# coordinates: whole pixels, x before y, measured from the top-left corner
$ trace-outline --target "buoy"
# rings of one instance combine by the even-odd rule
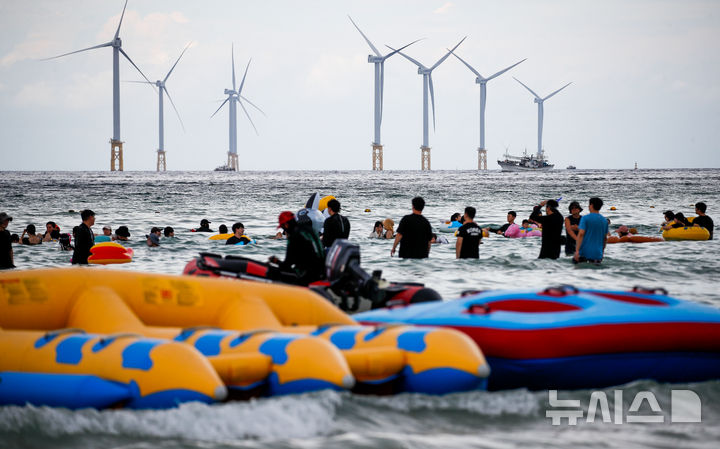
[[[655,208],[655,206],[650,206],[650,208]]]
[[[71,209],[67,212],[70,213],[75,213],[75,210]]]
[[[614,211],[618,209],[614,206],[613,206],[609,208],[611,209],[609,210],[613,210]]]
[[[371,209],[367,208],[363,211],[366,213],[372,212],[371,211]]]

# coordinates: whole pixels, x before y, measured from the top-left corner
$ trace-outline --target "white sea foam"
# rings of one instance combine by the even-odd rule
[[[126,435],[138,438],[159,437],[214,441],[230,441],[240,439],[271,439],[304,438],[328,434],[334,431],[333,423],[337,407],[341,402],[340,394],[330,391],[307,395],[298,395],[210,406],[199,403],[188,403],[174,409],[162,410],[113,410],[99,411],[91,409],[72,411],[65,409],[42,407],[0,407],[0,433],[41,433],[51,438],[73,435],[91,434],[104,435]]]

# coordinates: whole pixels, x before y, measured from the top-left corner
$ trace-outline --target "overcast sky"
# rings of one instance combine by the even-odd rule
[[[151,80],[162,79],[185,45],[193,42],[166,85],[185,123],[185,133],[167,101],[165,111],[165,142],[168,170],[209,170],[226,162],[228,146],[228,108],[210,118],[231,85],[230,51],[234,41],[238,81],[249,58],[253,58],[243,93],[268,115],[250,109],[259,137],[238,108],[238,150],[241,168],[252,170],[301,169],[370,169],[373,132],[373,66],[366,61],[370,49],[346,16],[350,15],[378,48],[403,45],[420,37],[425,39],[407,49],[408,54],[429,67],[464,36],[469,36],[456,52],[486,77],[524,58],[528,60],[488,84],[486,131],[489,168],[498,169],[496,161],[508,147],[511,153],[536,150],[537,108],[530,93],[511,78],[515,76],[543,97],[571,81],[572,85],[545,103],[544,149],[558,169],[572,163],[580,168],[631,168],[636,161],[640,168],[691,167],[720,167],[720,1],[478,1],[474,0],[248,1],[130,0],[120,34],[124,49]],[[112,119],[112,49],[103,48],[49,61],[39,59],[111,41],[122,11],[124,0],[1,0],[0,5],[0,170],[108,170]],[[437,130],[429,132],[433,169],[473,169],[477,166],[479,90],[472,73],[452,56],[434,71]],[[386,62],[384,113],[382,131],[386,169],[419,170],[422,138],[422,78],[410,62],[396,54]],[[121,83],[121,121],[125,170],[155,170],[157,143],[157,95],[147,85]],[[121,58],[121,80],[140,80],[138,72]]]

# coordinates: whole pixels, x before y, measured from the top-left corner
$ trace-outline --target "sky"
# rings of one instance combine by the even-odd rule
[[[462,38],[468,36],[456,52],[486,77],[527,57],[526,61],[487,84],[486,141],[489,169],[498,169],[497,160],[506,150],[513,154],[537,151],[537,107],[531,94],[514,80],[513,75],[543,97],[570,82],[574,83],[545,103],[543,148],[557,169],[571,164],[583,169],[642,168],[720,167],[720,2],[712,0],[560,0],[496,1],[364,0],[248,1],[130,0],[120,33],[124,49],[151,81],[163,78],[187,43],[192,43],[166,84],[186,129],[165,101],[165,143],[168,170],[210,170],[226,162],[228,147],[228,106],[211,119],[231,85],[231,46],[234,42],[238,84],[248,60],[252,57],[243,94],[266,113],[249,110],[259,135],[238,108],[238,149],[240,168],[246,170],[367,170],[372,167],[373,113],[373,65],[366,62],[370,49],[348,18],[349,14],[378,48],[397,47],[422,38],[405,52],[429,67]],[[119,21],[124,0],[1,0],[0,5],[0,170],[108,170],[112,121],[112,49],[102,48],[47,61],[41,59],[111,41]],[[451,56],[434,71],[436,129],[429,134],[433,169],[456,170],[476,169],[479,140],[479,88],[471,71]],[[422,139],[422,78],[411,63],[397,54],[386,61],[382,137],[385,170],[419,170]],[[120,61],[122,134],[125,170],[155,170],[158,141],[158,95],[147,85],[125,82],[142,78],[124,58]]]

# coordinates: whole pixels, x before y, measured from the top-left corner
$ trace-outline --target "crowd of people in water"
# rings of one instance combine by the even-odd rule
[[[492,233],[506,237],[522,235],[541,237],[539,258],[558,259],[564,246],[565,253],[576,263],[600,264],[603,259],[611,222],[601,214],[604,200],[593,196],[587,203],[588,212],[582,216],[583,208],[577,200],[569,203],[567,217],[560,212],[558,200],[545,200],[534,206],[531,214],[517,225],[517,212],[510,210],[503,226],[483,228],[475,222],[476,208],[467,206],[463,214],[453,213],[446,225],[456,235],[455,254],[457,259],[479,258],[482,239]],[[324,221],[318,226],[308,213],[284,211],[278,215],[278,233],[271,238],[288,240],[284,261],[271,256],[269,264],[296,277],[298,283],[308,283],[323,277],[325,255],[336,239],[348,239],[351,227],[349,219],[340,214],[341,206],[337,199],[328,200]],[[102,226],[102,234],[95,235],[91,227],[95,224],[95,213],[90,209],[80,212],[81,223],[73,228],[71,233],[63,232],[54,221],[47,221],[44,233],[39,233],[33,224],[26,225],[21,234],[11,234],[8,230],[12,217],[5,212],[0,213],[0,269],[15,268],[12,244],[29,245],[57,242],[62,250],[73,251],[72,264],[87,264],[92,246],[102,242],[126,242],[132,237],[127,226],[119,226],[114,230],[109,226]],[[449,244],[448,239],[433,232],[433,227],[423,214],[425,202],[421,196],[411,200],[411,212],[403,217],[395,229],[395,222],[389,218],[375,222],[369,238],[392,240],[391,257],[397,254],[401,258],[420,259],[429,257],[433,244]],[[699,201],[695,206],[696,217],[686,218],[681,212],[665,211],[662,229],[667,230],[680,227],[701,227],[707,229],[712,240],[714,223],[706,213],[707,205]],[[225,224],[219,225],[218,232],[228,245],[244,245],[256,242],[246,234],[244,223],[236,222],[231,227],[231,233]],[[149,247],[162,246],[162,239],[175,237],[174,227],[152,227],[144,239]],[[189,231],[201,233],[215,233],[208,219],[202,219],[199,227]],[[620,237],[637,234],[637,230],[623,225],[618,227],[613,233]]]

